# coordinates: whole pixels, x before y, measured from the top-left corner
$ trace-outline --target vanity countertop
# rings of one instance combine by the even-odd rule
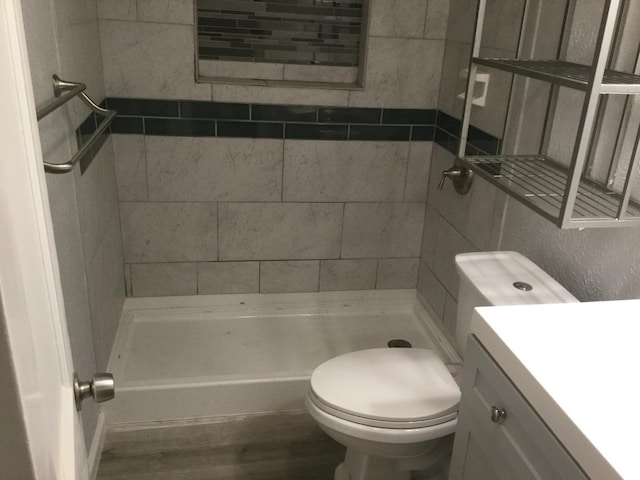
[[[484,307],[478,308],[471,325],[471,333],[476,336],[562,443],[590,477],[594,479],[640,479],[639,443],[640,427],[640,300],[525,306]]]

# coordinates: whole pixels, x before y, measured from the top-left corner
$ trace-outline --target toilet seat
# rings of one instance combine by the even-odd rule
[[[316,368],[311,377],[309,399],[320,409],[339,418],[364,425],[385,428],[405,429],[422,428],[449,422],[456,418],[461,391],[442,361],[434,351],[423,349],[398,349],[380,348],[353,352],[333,358]]]

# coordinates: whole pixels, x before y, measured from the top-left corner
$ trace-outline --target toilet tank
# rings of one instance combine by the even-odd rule
[[[492,252],[465,253],[456,255],[455,260],[459,278],[458,308],[455,337],[462,354],[466,346],[467,337],[474,308],[480,306],[517,305],[579,302],[576,298],[550,276],[530,260],[517,252],[500,251]]]

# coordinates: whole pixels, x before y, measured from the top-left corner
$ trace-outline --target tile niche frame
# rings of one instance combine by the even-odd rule
[[[319,76],[323,74],[331,74],[333,68],[345,68],[322,65],[315,65],[260,62],[208,60],[199,58],[198,43],[198,0],[193,0],[194,10],[194,62],[195,82],[207,84],[226,84],[260,86],[326,89],[333,90],[364,90],[365,85],[368,46],[371,17],[371,0],[362,0],[362,24],[360,36],[360,48],[358,58],[358,64],[353,81],[341,81],[335,78],[331,81],[324,80],[320,77],[316,79],[303,78],[314,69]],[[295,67],[300,73],[300,67],[304,67],[304,73],[292,74],[290,78],[285,78],[287,68]],[[261,69],[268,73],[261,75],[255,74]],[[212,73],[217,66],[219,74]],[[276,72],[279,67],[282,72],[281,76]]]

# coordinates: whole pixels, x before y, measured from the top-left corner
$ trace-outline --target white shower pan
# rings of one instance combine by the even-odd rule
[[[106,405],[107,423],[112,425],[303,409],[303,400],[310,374],[317,365],[335,356],[356,350],[386,346],[390,339],[406,339],[415,347],[433,349],[446,363],[455,364],[461,361],[417,299],[415,290],[389,290],[385,291],[334,292],[322,293],[224,295],[127,299],[108,366],[116,381],[116,398]]]

